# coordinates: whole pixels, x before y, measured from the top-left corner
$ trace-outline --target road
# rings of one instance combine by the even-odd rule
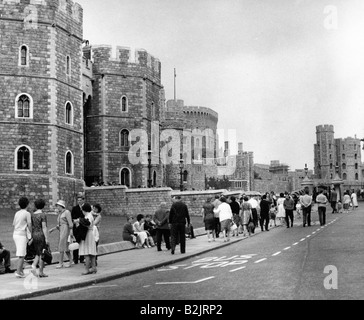
[[[40,300],[190,300],[254,300],[258,299],[289,300],[358,300],[364,298],[364,282],[362,272],[364,268],[363,246],[364,242],[364,210],[359,210],[354,213],[327,215],[327,225],[323,227],[316,225],[309,227],[296,226],[289,229],[281,227],[260,234],[254,237],[168,267],[146,272],[85,288],[34,298]]]

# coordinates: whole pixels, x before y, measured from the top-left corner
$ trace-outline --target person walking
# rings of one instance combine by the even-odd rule
[[[311,216],[312,202],[312,198],[309,194],[309,190],[307,188],[305,191],[305,195],[301,196],[300,198],[300,202],[302,207],[303,215],[303,227],[306,227],[306,223],[310,228],[311,224]]]
[[[318,212],[320,224],[322,226],[326,225],[326,205],[328,201],[327,197],[324,195],[323,190],[320,190],[318,195],[316,198],[316,202],[318,205]]]
[[[177,242],[180,244],[180,248],[181,254],[186,254],[186,237],[185,235],[186,221],[189,228],[190,226],[190,218],[188,208],[186,204],[182,201],[180,196],[176,196],[176,201],[172,204],[169,215],[169,220],[171,231],[171,254],[174,255],[175,253],[175,249]]]
[[[96,264],[96,257],[97,253],[96,248],[96,243],[93,230],[94,226],[94,217],[93,219],[91,204],[86,203],[82,206],[82,210],[84,215],[84,219],[83,224],[88,226],[87,233],[85,239],[80,241],[79,248],[79,254],[85,257],[85,270],[81,275],[86,275],[93,274],[97,273]],[[80,223],[80,218],[74,222]]]
[[[58,249],[60,253],[60,259],[59,263],[56,268],[58,269],[63,267],[67,268],[71,267],[72,261],[72,257],[70,251],[68,247],[69,245],[68,241],[69,237],[74,240],[73,231],[73,224],[72,217],[70,211],[66,209],[66,204],[64,200],[59,200],[56,205],[56,212],[58,213],[57,222],[57,226],[49,230],[50,234],[57,230],[59,231],[59,244]],[[69,263],[64,265],[64,256],[65,252],[69,259]]]
[[[253,220],[255,227],[258,227],[258,223],[259,219],[258,211],[260,208],[259,209],[259,204],[256,198],[255,197],[251,197],[248,202],[251,204],[252,209],[251,209],[253,217]]]
[[[349,191],[345,191],[343,199],[343,205],[344,213],[349,213],[350,205],[352,202],[351,198],[348,192]]]
[[[261,231],[264,231],[264,227],[266,232],[270,230],[268,229],[270,217],[269,215],[271,202],[267,200],[267,194],[266,194],[262,196],[262,199],[260,203],[260,223]]]
[[[33,244],[35,251],[35,257],[33,261],[31,273],[32,271],[33,275],[42,278],[49,277],[43,272],[44,268],[44,262],[41,258],[43,251],[49,244],[48,237],[47,220],[46,216],[43,212],[45,205],[45,201],[42,199],[37,199],[34,204],[36,211],[31,214],[32,226],[32,232]],[[37,275],[37,268],[39,262],[39,275]]]
[[[218,214],[219,213],[215,213],[215,237],[218,238],[221,232],[221,228],[220,221]],[[214,208],[217,209],[221,203],[219,194],[218,196],[217,194],[215,197],[215,200],[213,202]]]
[[[156,236],[157,248],[158,252],[162,251],[161,245],[162,243],[162,237],[163,237],[166,247],[167,250],[171,250],[170,239],[170,230],[168,224],[169,212],[167,208],[167,204],[166,202],[162,202],[159,209],[155,212],[154,217],[154,221],[156,224]]]
[[[20,208],[20,210],[16,212],[13,222],[14,231],[13,232],[13,239],[15,243],[16,249],[16,255],[18,258],[17,265],[17,269],[14,275],[18,278],[25,278],[24,270],[24,259],[26,255],[27,243],[28,242],[27,235],[27,229],[31,235],[32,231],[31,214],[26,210],[29,204],[29,200],[25,197],[20,198],[18,203]],[[29,242],[32,242],[32,239],[29,239]]]
[[[224,242],[226,242],[230,241],[230,229],[233,218],[233,216],[230,205],[227,202],[227,201],[226,197],[221,197],[220,199],[221,203],[218,208],[213,210],[216,213],[218,213],[220,221],[221,227],[222,233],[223,231]]]
[[[293,227],[294,217],[294,213],[295,203],[291,196],[288,194],[287,193],[286,198],[283,204],[285,211],[285,213],[286,217],[285,217],[287,228]],[[290,222],[291,220],[291,224]]]
[[[277,200],[277,213],[276,218],[278,218],[280,223],[280,226],[283,226],[286,215],[284,207],[284,201],[286,200],[284,194],[285,193],[280,193],[280,197]]]
[[[79,193],[77,197],[77,205],[72,208],[71,212],[72,220],[74,221],[80,218],[83,218],[84,216],[82,211],[82,207],[85,202],[85,199],[83,193]],[[80,256],[79,255],[79,249],[73,251],[73,262],[74,264],[78,264],[78,262],[83,263],[84,261],[84,257]],[[74,223],[73,228],[73,233],[76,238],[79,238],[77,234],[81,231],[79,227],[79,224]]]
[[[214,206],[212,203],[212,198],[208,198],[204,204],[201,212],[202,216],[203,222],[205,225],[205,229],[207,233],[208,242],[215,241],[216,237],[216,235],[214,231],[215,229],[215,223]]]
[[[352,205],[352,209],[353,211],[358,208],[358,204],[357,195],[354,190],[352,190],[351,197]]]
[[[245,196],[243,200],[243,202],[241,206],[241,219],[243,227],[243,236],[245,237],[247,233],[251,236],[251,229],[247,227],[252,220],[253,222],[253,218],[251,205],[249,202],[249,197]]]
[[[334,188],[332,188],[330,196],[330,202],[333,212],[332,210],[332,214],[336,213],[338,212],[337,207],[338,194],[337,193]]]

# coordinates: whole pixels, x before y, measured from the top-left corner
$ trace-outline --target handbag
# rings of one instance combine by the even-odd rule
[[[235,231],[238,227],[237,227],[236,223],[232,223],[232,224],[230,228],[231,231]]]
[[[47,245],[46,248],[44,248],[41,255],[41,259],[46,263],[50,265],[52,262],[52,258],[53,258],[51,250],[49,245]]]

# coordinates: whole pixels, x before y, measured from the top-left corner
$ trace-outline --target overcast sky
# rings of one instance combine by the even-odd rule
[[[162,83],[165,88],[167,100],[173,99],[173,69],[177,68],[177,98],[185,101],[185,105],[210,107],[220,114],[218,128],[226,130],[237,130],[237,140],[243,142],[245,151],[254,151],[255,162],[269,164],[271,160],[279,160],[294,169],[302,169],[306,163],[313,169],[314,149],[316,126],[322,124],[334,124],[336,138],[355,137],[364,138],[364,0],[358,0],[103,0],[78,0],[84,10],[84,38],[94,45],[106,44],[145,49],[162,62]]]

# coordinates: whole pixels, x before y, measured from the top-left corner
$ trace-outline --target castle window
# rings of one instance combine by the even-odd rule
[[[347,174],[345,173],[343,173],[343,180],[346,180],[347,178]]]
[[[121,99],[121,112],[128,112],[128,100],[126,96],[123,96]]]
[[[358,170],[358,163],[355,164],[355,169]]]
[[[18,171],[32,171],[32,150],[27,146],[21,146],[16,149],[15,154],[15,170]]]
[[[71,60],[70,56],[66,56],[66,74],[69,75],[71,74]]]
[[[342,169],[345,170],[346,170],[346,164],[344,162],[342,165]]]
[[[333,169],[333,165],[334,164],[330,163],[330,169]]]
[[[156,116],[156,113],[155,106],[154,102],[152,102],[151,107],[151,116],[152,120],[154,120]]]
[[[27,46],[26,45],[22,45],[19,50],[19,65],[22,66],[28,66],[29,64],[29,50]]]
[[[125,129],[124,129],[120,131],[120,147],[129,147],[129,131]]]
[[[125,186],[130,187],[131,185],[131,174],[129,169],[127,168],[123,168],[120,172],[120,184]]]
[[[355,175],[355,180],[359,180],[359,176],[357,172]]]
[[[30,119],[33,118],[33,101],[30,95],[26,94],[21,94],[16,97],[16,103],[15,118],[26,118]]]
[[[66,153],[65,160],[65,173],[68,175],[73,175],[73,170],[74,166],[73,155],[70,150]]]
[[[357,155],[356,153],[354,157],[355,159],[356,161],[357,159]]]
[[[67,102],[65,108],[65,120],[66,124],[72,125],[73,123],[73,108],[71,103],[69,102]]]
[[[345,160],[345,154],[342,154],[342,160]]]
[[[188,171],[184,171],[183,176],[183,181],[186,182],[188,181]]]

